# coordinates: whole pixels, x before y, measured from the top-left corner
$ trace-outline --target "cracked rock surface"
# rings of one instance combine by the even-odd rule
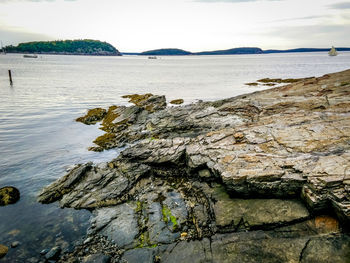
[[[107,133],[96,140],[97,146],[91,150],[100,150],[132,144],[110,163],[95,165],[91,163],[77,165],[66,175],[43,190],[38,201],[45,203],[58,201],[62,207],[91,210],[93,215],[88,233],[91,241],[79,247],[73,252],[62,257],[61,261],[82,260],[94,254],[109,256],[111,262],[342,262],[350,262],[350,238],[348,234],[350,214],[350,70],[342,72],[307,79],[285,86],[214,102],[204,102],[178,107],[166,107],[165,97],[149,94],[128,96],[138,99],[134,106],[126,107],[111,106],[102,120],[102,128]],[[97,245],[100,237],[112,244],[104,249]]]

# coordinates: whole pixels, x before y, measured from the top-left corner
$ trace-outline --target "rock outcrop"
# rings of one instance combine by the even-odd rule
[[[42,191],[38,201],[45,203],[59,200],[61,206],[91,210],[93,214],[88,234],[92,241],[77,248],[75,252],[64,256],[64,260],[75,257],[88,257],[97,253],[111,257],[113,262],[187,262],[309,262],[349,262],[350,238],[347,234],[350,218],[350,70],[343,72],[307,79],[285,86],[214,102],[204,102],[178,107],[165,108],[165,97],[149,95],[140,104],[137,100],[134,106],[110,108],[102,121],[102,127],[108,138],[93,150],[108,149],[134,143],[111,162],[99,165],[87,164],[78,165],[65,176]],[[113,249],[96,248],[101,237],[106,238]]]

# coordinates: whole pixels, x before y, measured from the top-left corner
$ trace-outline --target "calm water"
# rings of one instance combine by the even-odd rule
[[[183,98],[186,104],[200,99],[211,100],[229,97],[262,89],[248,87],[243,84],[267,77],[293,78],[317,76],[350,68],[350,52],[342,52],[338,57],[330,57],[325,53],[307,53],[225,56],[162,57],[156,60],[149,60],[145,57],[113,57],[41,56],[37,59],[25,59],[20,55],[0,55],[0,187],[11,185],[17,187],[21,192],[21,200],[14,205],[0,208],[0,243],[8,245],[13,241],[19,241],[23,244],[15,249],[11,249],[4,262],[23,262],[24,258],[35,256],[44,248],[49,248],[56,244],[65,247],[85,234],[90,214],[86,211],[75,211],[71,209],[59,209],[57,204],[43,205],[36,203],[35,199],[41,188],[63,175],[68,167],[76,163],[89,161],[100,162],[114,158],[119,154],[117,150],[100,153],[94,153],[87,150],[94,138],[102,133],[97,126],[87,126],[73,121],[90,107],[106,107],[113,104],[128,104],[120,95],[148,92],[167,95],[167,99]],[[14,84],[9,86],[7,69],[12,69]]]

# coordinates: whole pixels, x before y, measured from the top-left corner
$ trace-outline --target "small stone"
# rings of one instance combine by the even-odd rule
[[[39,253],[42,255],[44,255],[48,253],[49,251],[49,249],[44,249]]]
[[[41,261],[37,258],[33,257],[31,258],[26,259],[26,261],[24,262],[29,263],[39,263],[43,261]]]
[[[112,258],[108,255],[105,255],[101,253],[97,253],[99,254],[94,254],[86,257],[83,259],[83,263],[109,263],[111,259]]]
[[[238,132],[233,135],[237,143],[238,142],[242,142],[244,138],[244,134],[242,132]]]
[[[87,244],[87,243],[91,242],[92,238],[90,237],[89,237],[86,239],[85,240],[83,243],[83,244]]]
[[[53,247],[45,256],[46,259],[48,260],[57,259],[59,256],[61,252],[61,248],[57,246],[55,247]]]
[[[15,241],[11,243],[11,248],[15,248],[18,247],[21,243],[19,241]]]
[[[8,252],[8,247],[0,244],[0,258],[6,257],[5,256]]]
[[[211,174],[209,170],[208,169],[204,169],[199,171],[199,176],[203,178],[210,178],[211,176]]]

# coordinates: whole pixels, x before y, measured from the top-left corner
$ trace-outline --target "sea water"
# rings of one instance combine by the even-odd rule
[[[25,58],[18,54],[0,55],[0,188],[8,185],[17,187],[21,193],[21,200],[15,204],[0,208],[0,243],[8,246],[14,241],[20,241],[22,245],[10,251],[2,261],[7,262],[22,262],[32,257],[38,257],[41,250],[57,245],[67,248],[83,237],[89,224],[90,212],[84,210],[60,209],[58,203],[43,205],[36,202],[36,197],[42,188],[65,174],[66,170],[74,164],[92,161],[96,163],[110,160],[118,156],[119,150],[112,150],[99,153],[91,152],[87,149],[95,138],[103,133],[97,125],[86,126],[73,120],[85,113],[87,109],[97,107],[107,107],[111,105],[128,105],[127,100],[120,97],[125,94],[148,93],[166,95],[168,101],[181,98],[190,103],[200,100],[216,100],[264,89],[268,87],[250,87],[243,84],[263,78],[296,78],[318,76],[350,68],[350,52],[341,52],[337,57],[329,57],[326,52],[311,53],[269,54],[222,56],[188,56],[160,57],[151,60],[140,56],[106,57],[40,55],[37,59]],[[9,84],[8,69],[12,71],[13,85]]]

